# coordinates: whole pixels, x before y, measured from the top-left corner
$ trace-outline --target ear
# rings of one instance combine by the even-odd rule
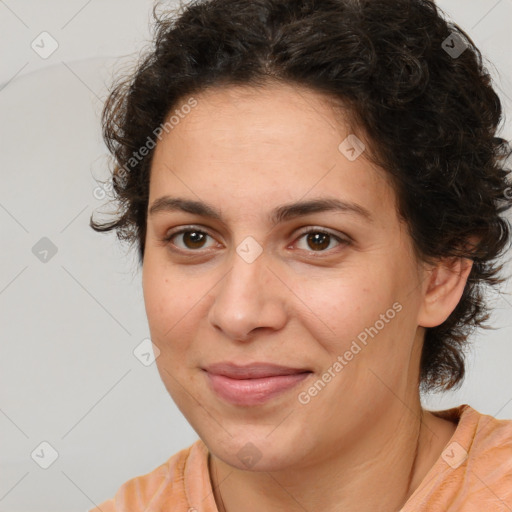
[[[435,327],[441,325],[450,315],[456,307],[460,300],[467,282],[468,277],[473,265],[473,261],[462,258],[454,258],[450,259],[443,259],[438,264],[426,271],[423,299],[418,315],[418,325],[425,327]]]

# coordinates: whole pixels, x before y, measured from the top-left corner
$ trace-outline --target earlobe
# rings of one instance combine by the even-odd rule
[[[454,258],[443,260],[428,271],[426,281],[422,305],[419,312],[418,319],[418,325],[424,327],[435,327],[442,324],[450,315],[455,309],[461,298],[473,265],[473,261],[465,258]]]

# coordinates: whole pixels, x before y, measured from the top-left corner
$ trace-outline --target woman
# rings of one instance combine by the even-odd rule
[[[499,258],[510,244],[510,226],[502,215],[510,206],[510,174],[504,163],[511,149],[496,133],[502,110],[476,47],[463,31],[447,22],[431,0],[213,0],[193,2],[176,16],[158,19],[154,48],[134,73],[112,91],[104,111],[104,137],[115,159],[114,184],[120,208],[118,217],[108,224],[91,223],[97,231],[116,230],[120,238],[137,244],[143,273],[144,300],[159,372],[169,393],[201,439],[148,474],[129,480],[98,511],[368,511],[512,511],[512,422],[483,415],[467,405],[436,413],[421,408],[420,391],[454,389],[464,378],[463,352],[470,333],[487,319],[482,287],[499,284]]]

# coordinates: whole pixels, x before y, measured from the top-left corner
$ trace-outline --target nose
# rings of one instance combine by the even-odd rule
[[[208,318],[211,325],[222,332],[226,337],[235,341],[247,342],[253,339],[255,330],[266,330],[273,331],[281,329],[286,323],[286,293],[290,293],[281,281],[269,267],[267,259],[263,253],[254,261],[249,263],[235,252],[231,261],[231,268],[224,277],[212,291],[215,296],[209,311]]]

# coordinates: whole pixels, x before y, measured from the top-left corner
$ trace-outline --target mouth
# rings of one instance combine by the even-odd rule
[[[266,363],[258,363],[242,366],[231,363],[219,363],[203,368],[211,389],[216,395],[228,403],[239,406],[250,406],[261,405],[294,388],[311,374],[311,370],[304,368],[295,368]]]

